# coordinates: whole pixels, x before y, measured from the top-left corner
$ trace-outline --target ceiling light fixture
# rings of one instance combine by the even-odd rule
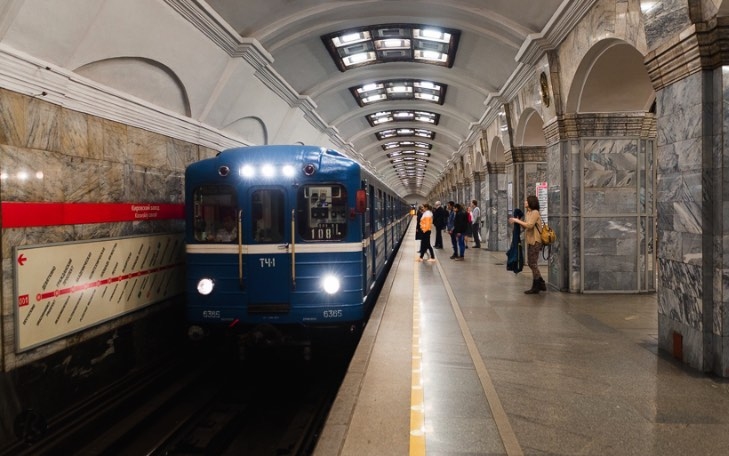
[[[364,65],[397,61],[417,61],[451,68],[455,58],[461,31],[418,24],[379,24],[335,32],[321,37],[323,42],[341,72]]]

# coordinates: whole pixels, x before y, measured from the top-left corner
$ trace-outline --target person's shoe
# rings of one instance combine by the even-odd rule
[[[420,258],[420,257],[416,259],[416,262],[423,262],[423,258]]]
[[[537,286],[540,291],[546,291],[547,289],[546,283],[542,277],[541,277],[537,279]]]
[[[457,261],[464,261],[464,256],[459,256],[454,259]]]
[[[532,284],[532,288],[523,292],[526,294],[538,294],[540,290],[539,287],[537,280],[533,280]]]
[[[427,262],[432,263],[436,261],[436,259],[435,258],[431,258],[427,260]]]
[[[451,255],[450,258],[451,259],[457,259],[458,257],[458,256],[454,254],[455,255]]]

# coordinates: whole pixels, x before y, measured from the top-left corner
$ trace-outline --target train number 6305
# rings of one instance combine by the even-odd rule
[[[324,310],[323,313],[323,317],[326,318],[338,318],[343,316],[343,311],[340,309],[336,310]]]

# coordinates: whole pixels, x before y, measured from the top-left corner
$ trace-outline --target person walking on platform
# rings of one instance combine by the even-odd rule
[[[541,291],[546,291],[546,284],[540,273],[538,265],[539,253],[542,246],[538,230],[542,223],[541,216],[539,212],[540,207],[538,198],[534,195],[529,195],[525,202],[526,211],[525,220],[512,217],[508,219],[509,223],[516,223],[522,226],[525,230],[525,238],[528,250],[527,255],[527,264],[532,272],[533,280],[531,289],[525,291],[526,294],[537,294]]]
[[[464,238],[465,248],[468,249],[472,234],[472,220],[471,205],[469,204],[464,207],[467,217],[467,227],[466,232]]]
[[[422,232],[421,237],[420,255],[418,261],[422,262],[426,251],[428,252],[429,256],[428,262],[435,262],[434,252],[430,242],[432,226],[433,226],[433,214],[430,209],[432,208],[427,203],[423,205],[424,210],[420,220],[420,227]]]
[[[453,259],[463,261],[464,260],[465,248],[465,238],[469,225],[467,212],[459,202],[455,207],[454,227],[453,231],[455,234],[457,242],[459,254]]]
[[[417,240],[421,240],[422,236],[422,232],[420,226],[420,222],[422,215],[424,211],[423,205],[419,205],[417,210],[416,217],[416,228],[415,239]]]
[[[472,229],[471,229],[474,242],[474,247],[478,249],[482,248],[481,247],[480,228],[480,211],[477,200],[473,199],[471,203]]]
[[[449,212],[442,206],[440,201],[436,201],[433,219],[433,223],[435,228],[436,234],[434,249],[442,249],[443,247],[442,231],[446,228]]]
[[[455,203],[452,201],[448,201],[448,217],[446,227],[450,237],[453,251],[453,255],[449,259],[454,259],[458,257],[457,237],[454,231],[455,215]]]

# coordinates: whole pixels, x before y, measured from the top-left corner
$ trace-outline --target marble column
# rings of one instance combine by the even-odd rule
[[[506,167],[507,179],[512,178],[513,208],[519,208],[525,212],[525,200],[528,195],[536,195],[536,182],[546,182],[546,173],[547,169],[546,156],[546,151],[544,146],[524,146],[520,147],[514,147],[510,150],[506,152]],[[548,280],[547,274],[544,280]]]
[[[697,369],[729,378],[729,254],[729,187],[723,185],[729,181],[729,160],[725,160],[729,151],[729,70],[729,18],[719,17],[706,22],[694,23],[647,54],[645,61],[656,91],[658,175],[657,209],[658,215],[658,326],[659,348]]]
[[[508,226],[508,213],[506,183],[506,167],[505,163],[492,163],[487,163],[484,185],[486,195],[481,206],[484,223],[483,234],[484,246],[487,250],[504,251],[508,250],[511,241]]]
[[[650,113],[608,113],[604,114],[574,114],[564,115],[546,129],[550,164],[548,172],[549,192],[549,223],[558,232],[559,242],[553,248],[549,266],[551,283],[560,288],[575,292],[649,292],[655,290],[655,133],[655,116]]]

